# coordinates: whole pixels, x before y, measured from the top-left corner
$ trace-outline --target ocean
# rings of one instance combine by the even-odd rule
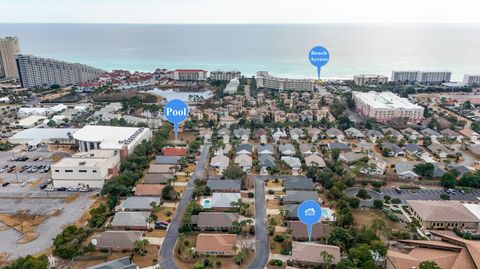
[[[480,74],[480,24],[319,24],[297,25],[188,25],[166,24],[0,24],[0,36],[19,36],[22,53],[81,63],[109,70],[116,69],[125,69],[133,71],[152,71],[158,68],[201,68],[209,71],[236,69],[247,75],[253,75],[260,70],[265,70],[276,76],[303,78],[316,76],[316,68],[309,63],[307,55],[311,48],[318,45],[326,47],[330,53],[330,62],[322,68],[322,77],[331,78],[351,78],[355,74],[381,74],[390,76],[392,70],[421,70],[452,71],[452,80],[462,80],[465,74]]]

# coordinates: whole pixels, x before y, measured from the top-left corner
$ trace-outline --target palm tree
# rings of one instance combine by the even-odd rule
[[[149,243],[150,242],[146,239],[139,239],[134,242],[135,251],[136,250],[140,255],[144,256],[145,254],[145,248]]]
[[[333,256],[333,255],[325,251],[322,251],[320,254],[323,259],[323,268],[327,269],[331,268],[332,262],[334,257]]]
[[[375,231],[379,237],[381,231],[386,227],[386,224],[384,220],[379,218],[377,218],[373,220],[371,227],[371,229]]]

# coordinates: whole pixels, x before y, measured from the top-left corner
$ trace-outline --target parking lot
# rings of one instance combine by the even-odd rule
[[[382,189],[382,194],[387,195],[393,198],[399,198],[403,200],[403,201],[408,200],[441,200],[440,194],[447,194],[444,190],[438,189],[427,189],[407,190],[403,189],[399,194],[395,189]],[[471,201],[480,201],[477,197],[480,197],[480,190],[474,190],[469,194],[463,194],[458,191],[455,191],[454,194],[448,194],[450,196],[450,200]]]
[[[1,183],[11,183],[3,188],[16,188],[12,185],[21,185],[25,182],[31,183],[35,182],[39,179],[47,179],[49,175],[48,169],[52,163],[50,152],[44,148],[33,151],[19,151],[17,150],[4,152],[0,152],[0,179]]]

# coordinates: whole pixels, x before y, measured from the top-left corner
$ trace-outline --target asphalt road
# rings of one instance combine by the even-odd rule
[[[267,226],[267,220],[265,200],[265,190],[264,186],[265,182],[265,178],[261,176],[254,176],[255,186],[255,239],[255,257],[251,264],[247,268],[253,269],[264,268],[268,262],[269,254],[269,242],[266,228]]]
[[[200,159],[192,176],[188,183],[186,188],[177,207],[176,213],[172,221],[169,226],[161,248],[159,254],[159,261],[161,268],[172,269],[177,268],[174,262],[173,253],[175,245],[178,235],[178,230],[182,223],[182,219],[185,212],[187,206],[190,202],[192,198],[194,187],[194,183],[195,179],[200,178],[206,166],[206,163],[208,159],[210,145],[208,142],[204,147],[201,153]]]

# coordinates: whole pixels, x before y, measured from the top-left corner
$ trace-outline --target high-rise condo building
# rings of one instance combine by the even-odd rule
[[[446,82],[450,82],[451,76],[451,72],[447,71],[392,71],[391,81],[394,82],[408,84],[418,83],[428,85],[439,85]]]
[[[19,41],[17,37],[6,37],[4,38],[0,37],[0,77],[10,78],[14,78],[18,79],[19,77],[18,71],[16,63],[16,54],[20,54],[20,50]]]
[[[480,86],[480,74],[476,75],[465,75],[464,78],[463,82],[468,85],[471,86]]]
[[[215,80],[222,80],[229,81],[233,79],[234,78],[238,78],[241,76],[241,72],[239,71],[235,71],[235,70],[233,71],[226,71],[228,72],[222,71],[211,71],[210,74],[210,79]]]
[[[69,85],[73,85],[92,80],[98,79],[105,71],[85,65],[76,63],[72,63],[29,55],[17,55],[17,63],[20,80],[22,87],[30,88],[37,87],[56,85],[64,86]]]
[[[360,75],[355,75],[354,77],[354,81],[355,85],[361,86],[378,85],[383,85],[387,83],[388,79],[388,77],[387,76],[379,75],[367,75],[364,74]]]
[[[272,76],[266,71],[258,71],[256,75],[256,80],[258,88],[264,88],[282,91],[286,90],[289,91],[314,91],[314,81],[310,79],[302,79],[280,78]]]
[[[180,81],[203,81],[207,79],[207,71],[203,70],[195,69],[175,69],[177,70],[167,72],[167,77],[171,78],[172,79]]]

